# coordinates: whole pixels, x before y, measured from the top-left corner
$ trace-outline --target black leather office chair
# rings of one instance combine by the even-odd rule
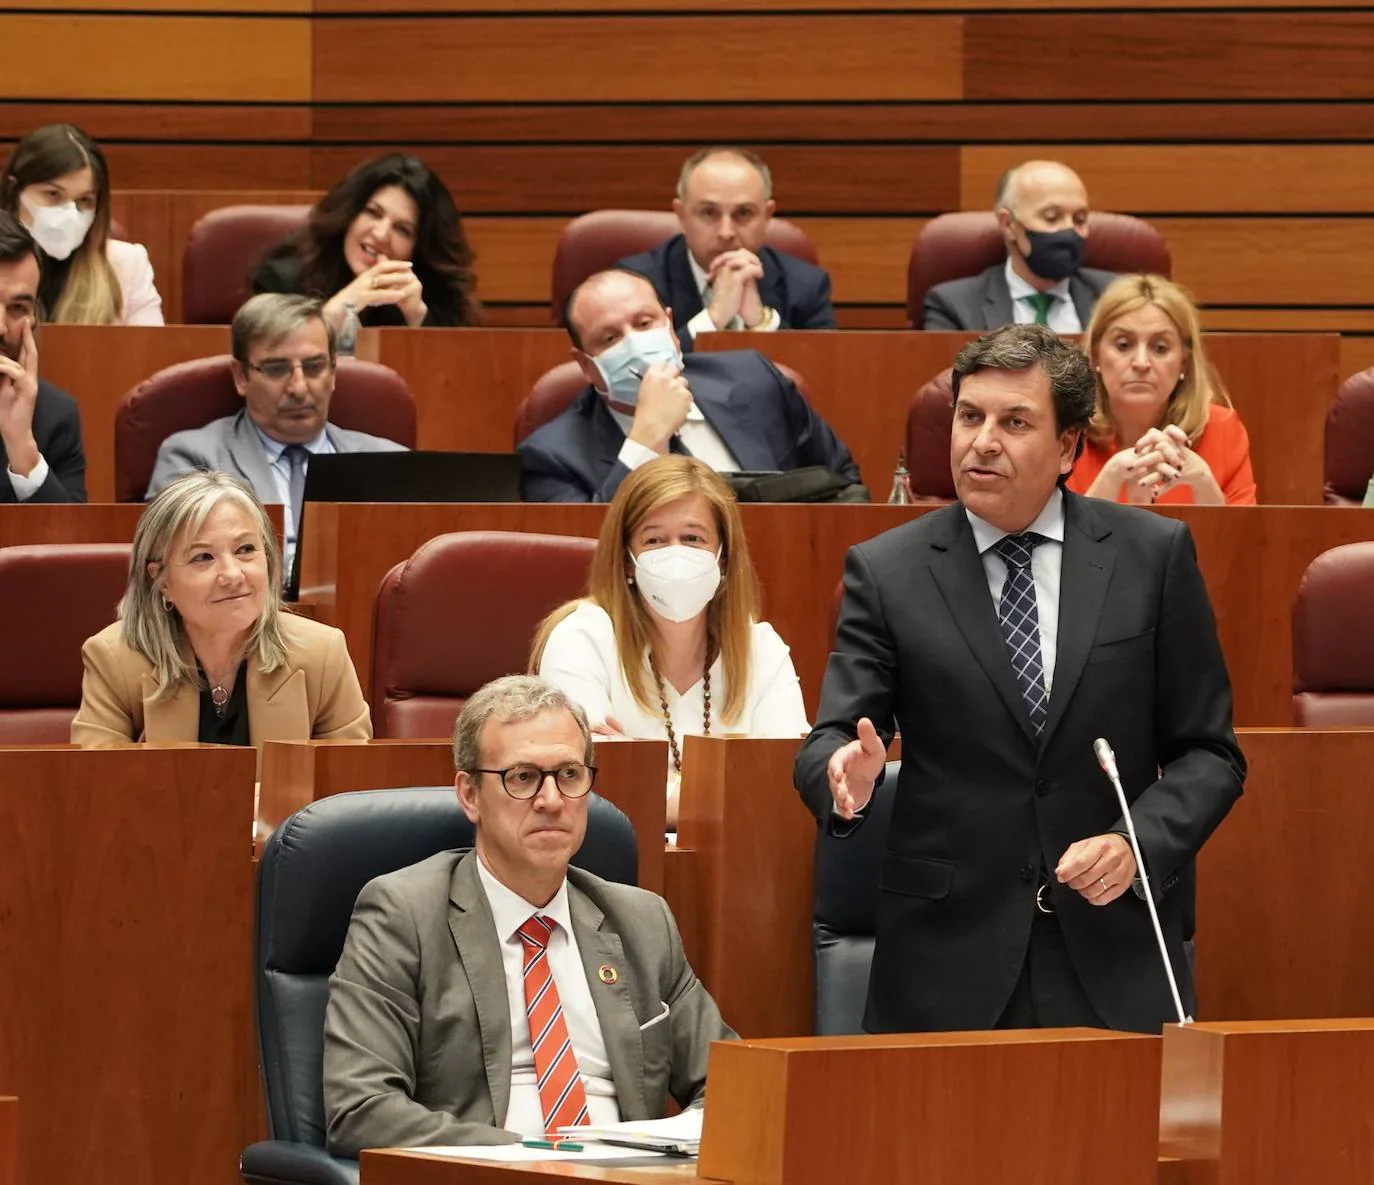
[[[241,1175],[251,1185],[358,1185],[358,1162],[330,1157],[326,1151],[322,1072],[324,1023],[329,979],[341,953],[357,894],[371,879],[418,862],[441,851],[472,846],[474,833],[451,787],[363,791],[323,798],[291,816],[269,837],[259,866],[256,923],[257,1024],[271,1140],[252,1145],[241,1155]],[[629,884],[637,882],[637,847],[629,820],[612,804],[594,794],[590,800],[587,834],[573,864],[607,880]]]
[[[864,824],[846,837],[835,837],[822,828],[818,833],[815,855],[813,938],[815,973],[815,1034],[820,1035],[843,1035],[860,1033],[874,948],[880,874],[901,762],[888,762],[884,781],[876,790]]]

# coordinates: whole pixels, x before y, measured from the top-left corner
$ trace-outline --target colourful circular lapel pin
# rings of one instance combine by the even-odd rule
[[[618,971],[612,966],[607,964],[600,966],[598,973],[599,978],[602,983],[609,985],[615,985],[618,981]]]

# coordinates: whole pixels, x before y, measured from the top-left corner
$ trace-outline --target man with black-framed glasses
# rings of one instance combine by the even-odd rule
[[[589,796],[595,780],[592,739],[585,713],[550,683],[533,676],[510,676],[486,685],[467,702],[455,727],[456,792],[477,833],[473,850],[446,852],[370,883],[358,898],[341,958],[331,979],[325,1031],[324,1094],[329,1151],[353,1157],[366,1147],[511,1143],[577,1124],[661,1118],[670,1095],[684,1108],[703,1100],[709,1042],[735,1036],[688,965],[674,918],[661,897],[569,867],[586,831]]]
[[[320,454],[405,451],[402,445],[380,437],[339,427],[328,421],[336,374],[336,335],[319,302],[303,296],[271,293],[252,297],[237,313],[230,329],[233,380],[245,407],[235,415],[217,419],[204,427],[175,433],[161,444],[147,494],[150,499],[175,478],[192,470],[219,470],[239,477],[249,483],[262,502],[285,505],[283,572],[291,572],[309,457]]]

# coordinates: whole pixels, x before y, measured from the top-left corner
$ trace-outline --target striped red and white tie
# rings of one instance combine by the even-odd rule
[[[558,994],[546,954],[549,939],[556,922],[535,914],[517,932],[524,946],[523,976],[529,1026],[545,1131],[551,1134],[561,1127],[587,1124],[588,1116],[585,1093]]]

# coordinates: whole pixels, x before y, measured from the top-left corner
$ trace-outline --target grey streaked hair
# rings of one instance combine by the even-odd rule
[[[249,487],[236,477],[215,471],[197,472],[183,475],[167,485],[145,508],[134,533],[126,591],[117,608],[124,641],[153,665],[158,684],[157,699],[173,694],[182,683],[197,683],[196,659],[190,648],[180,614],[173,608],[164,608],[162,593],[165,580],[164,560],[183,541],[198,533],[208,516],[221,502],[230,501],[241,507],[261,534],[267,569],[265,609],[248,641],[247,654],[255,654],[262,672],[279,669],[287,659],[281,623],[281,558],[268,515]]]
[[[586,711],[548,680],[533,675],[510,675],[489,682],[468,699],[455,724],[453,746],[455,766],[458,771],[473,774],[482,764],[480,745],[482,733],[488,721],[493,718],[503,723],[518,723],[548,711],[566,710],[572,715],[583,737],[585,764],[593,763],[593,742]]]
[[[1012,194],[1017,178],[1019,166],[1013,166],[1005,171],[999,179],[994,195],[993,212],[1000,212],[1003,208],[1012,209]]]
[[[230,332],[232,357],[242,365],[247,365],[252,346],[261,340],[273,344],[312,320],[318,320],[325,328],[331,362],[336,358],[337,335],[334,325],[325,315],[321,301],[306,296],[280,293],[261,293],[251,298],[240,307],[233,320]]]
[[[685,202],[687,188],[691,175],[698,166],[717,156],[732,156],[743,160],[758,172],[763,182],[765,200],[772,200],[773,190],[771,172],[761,157],[748,149],[726,146],[715,146],[699,150],[688,158],[681,168],[677,185],[677,198]]]
[[[967,344],[957,355],[952,372],[953,397],[957,404],[961,381],[969,375],[987,369],[1020,372],[1039,367],[1048,377],[1058,432],[1086,428],[1095,411],[1096,384],[1092,366],[1086,354],[1076,345],[1061,338],[1047,327],[1033,324],[1004,326]]]

